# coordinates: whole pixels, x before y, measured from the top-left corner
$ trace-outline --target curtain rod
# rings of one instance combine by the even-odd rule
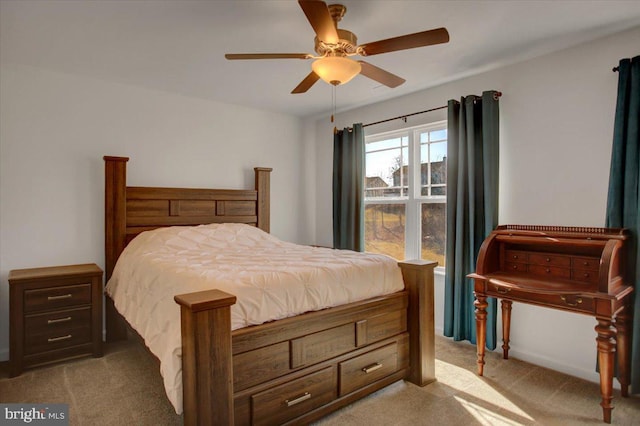
[[[396,120],[401,119],[406,123],[408,117],[409,117],[434,111],[444,109],[448,107],[448,104],[443,106],[437,107],[426,110],[408,114],[403,115],[387,119],[367,124],[363,124],[362,128],[366,127]],[[494,95],[495,100],[502,96],[502,92],[497,91]],[[351,130],[351,128],[348,129]]]
[[[365,124],[364,123],[362,127],[366,127],[383,123],[396,120],[399,119],[403,119],[405,123],[408,117],[421,114],[438,110],[443,109],[448,107],[447,105],[443,106],[442,106],[422,111],[404,115],[375,122],[371,123]]]

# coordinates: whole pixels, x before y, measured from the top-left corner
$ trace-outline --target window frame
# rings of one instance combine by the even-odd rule
[[[422,195],[421,171],[420,167],[421,161],[421,148],[423,144],[419,138],[422,133],[447,129],[447,120],[442,120],[434,122],[385,132],[365,135],[364,188],[364,206],[386,204],[405,204],[405,259],[420,259],[422,249],[421,238],[422,232],[421,213],[423,204],[440,203],[446,204],[446,195]],[[407,136],[407,150],[408,154],[406,184],[406,195],[367,197],[366,174],[367,144],[397,138],[401,139]],[[431,184],[431,166],[429,163],[428,180],[429,187]],[[439,265],[437,270],[444,271],[445,266]],[[403,195],[402,181],[401,177],[401,185],[399,193]],[[400,142],[401,159],[403,146]],[[443,142],[441,139],[433,143]],[[446,181],[444,185],[436,184],[438,186],[446,186]],[[378,152],[383,150],[371,151]]]

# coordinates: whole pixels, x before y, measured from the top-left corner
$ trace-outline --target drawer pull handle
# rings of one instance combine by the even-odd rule
[[[550,262],[551,259],[547,257],[546,260],[546,262]]]
[[[67,299],[72,297],[72,294],[64,294],[66,295],[52,296],[48,296],[48,298],[46,298],[50,301],[56,300]]]
[[[549,268],[548,267],[545,271],[546,273],[550,273],[551,272]]]
[[[587,278],[589,277],[589,273],[584,273],[584,277]]]
[[[52,338],[48,338],[48,341],[49,343],[54,342],[65,340],[72,338],[72,336],[70,333],[69,335],[57,337]]]
[[[513,259],[518,259],[518,255],[513,255]]]
[[[55,319],[51,319],[47,320],[47,324],[52,324],[64,322],[71,321],[72,317],[71,316],[67,316],[69,317]]]
[[[290,407],[307,400],[311,398],[311,394],[309,392],[305,392],[304,394],[298,397],[291,400],[285,400],[287,407]]]
[[[501,294],[505,294],[509,293],[510,289],[511,288],[503,288],[496,286],[496,292]]]
[[[577,306],[583,302],[582,298],[578,297],[579,298],[576,298],[575,302],[568,302],[565,296],[561,296],[562,301],[563,301],[569,306]]]
[[[383,365],[379,363],[375,363],[366,367],[362,368],[362,371],[367,374],[368,374],[377,370],[383,367]]]

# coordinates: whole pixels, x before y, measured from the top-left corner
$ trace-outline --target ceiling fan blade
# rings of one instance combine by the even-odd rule
[[[317,82],[320,78],[316,73],[312,71],[291,93],[294,94],[298,94],[307,92],[311,87],[311,86]]]
[[[364,56],[369,56],[384,53],[408,49],[432,45],[449,42],[449,34],[445,27],[436,29],[429,30],[397,37],[360,45],[358,49],[362,51]]]
[[[391,88],[394,88],[404,83],[406,80],[380,68],[373,65],[364,61],[358,61],[361,65],[361,70],[360,74],[379,82]]]
[[[312,55],[305,53],[246,53],[241,54],[225,54],[225,58],[229,60],[235,60],[258,59],[307,59],[312,57]]]
[[[329,44],[338,44],[339,39],[336,27],[325,1],[311,0],[299,0],[298,2],[315,32],[319,40]]]

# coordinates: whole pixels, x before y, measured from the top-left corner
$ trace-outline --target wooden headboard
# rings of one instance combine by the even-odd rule
[[[192,225],[229,222],[250,224],[258,227],[266,232],[270,232],[270,176],[271,168],[255,168],[255,189],[247,190],[176,188],[144,187],[134,187],[126,186],[126,166],[129,158],[123,157],[104,156],[105,166],[105,230],[106,280],[110,278],[117,259],[129,241],[141,232],[167,226]]]

